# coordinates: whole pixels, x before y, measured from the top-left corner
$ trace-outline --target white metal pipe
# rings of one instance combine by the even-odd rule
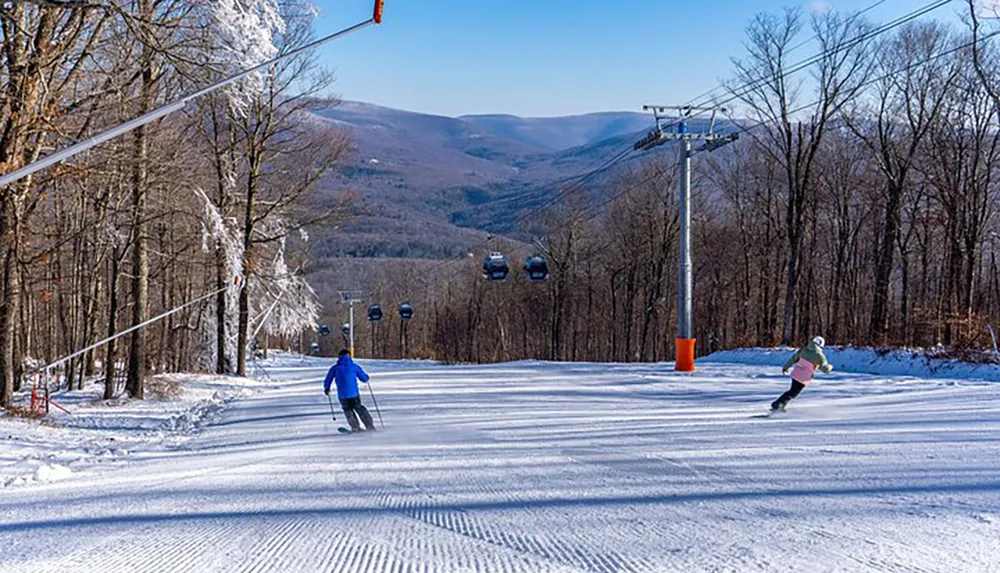
[[[228,286],[212,292],[154,317],[138,325],[129,328],[123,331],[59,359],[36,370],[41,371],[49,370],[77,357],[146,326],[150,325],[154,323],[193,305],[215,296],[219,293],[229,288]]]
[[[0,176],[0,187],[4,187],[48,167],[52,166],[114,138],[182,109],[191,101],[218,89],[238,81],[264,68],[362,29],[377,22],[374,17],[366,21],[329,35],[299,48],[295,49],[233,75],[136,118],[51,154],[15,171]]]

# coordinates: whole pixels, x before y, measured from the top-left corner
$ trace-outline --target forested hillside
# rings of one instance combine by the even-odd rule
[[[734,108],[725,132],[739,131],[741,140],[713,153],[700,153],[694,158],[695,320],[699,354],[726,347],[798,342],[819,333],[838,344],[944,346],[955,351],[992,349],[991,331],[1000,321],[1000,286],[997,173],[1000,145],[997,92],[1000,65],[994,46],[983,39],[991,22],[977,20],[978,30],[923,20],[882,28],[861,18],[830,13],[811,17],[793,10],[760,16],[747,28],[747,53],[734,61],[733,80],[715,96]],[[513,215],[499,229],[523,241],[508,245],[497,239],[479,243],[473,259],[440,265],[418,287],[402,261],[384,268],[378,283],[369,287],[380,303],[413,298],[421,318],[409,325],[410,352],[452,360],[488,361],[523,357],[619,361],[672,359],[675,330],[678,230],[676,159],[668,150],[657,156],[615,164],[606,181],[572,181],[551,190],[548,203]],[[516,271],[526,255],[536,251],[546,254],[552,275],[545,284],[527,283],[520,272],[505,283],[486,283],[478,266],[487,250],[506,250]],[[785,54],[812,34],[827,51],[803,63]],[[398,324],[388,324],[384,351],[399,356]],[[629,157],[627,140],[619,156]]]
[[[183,110],[110,141],[65,163],[9,184],[0,195],[0,404],[7,406],[22,383],[77,387],[99,376],[108,398],[123,390],[141,399],[148,372],[203,369],[245,373],[250,338],[255,332],[292,335],[314,325],[320,302],[302,275],[308,243],[307,226],[346,219],[350,196],[333,188],[319,201],[316,185],[348,156],[349,139],[345,131],[316,124],[309,113],[329,90],[332,76],[303,54],[184,106]],[[50,153],[170,103],[213,82],[313,39],[314,14],[308,2],[260,0],[245,3],[138,0],[124,3],[6,3],[0,10],[4,57],[0,58],[0,165],[6,175]],[[169,310],[171,316],[46,370],[36,369],[129,328],[137,327]]]

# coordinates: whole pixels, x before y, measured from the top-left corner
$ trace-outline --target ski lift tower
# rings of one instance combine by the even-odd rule
[[[643,105],[643,111],[653,111],[656,128],[634,145],[634,150],[647,150],[672,141],[679,142],[679,191],[680,249],[678,279],[678,332],[676,340],[675,371],[694,372],[695,342],[692,320],[693,293],[691,246],[691,157],[699,151],[713,151],[738,139],[738,132],[722,135],[715,133],[717,113],[727,113],[724,108],[708,108],[688,106],[661,106]],[[710,120],[707,127],[688,125],[696,116],[710,114]],[[676,117],[669,126],[664,127],[662,122],[672,115]],[[692,150],[692,141],[705,142],[695,150]]]
[[[348,305],[349,309],[349,349],[351,357],[354,358],[355,354],[354,333],[354,305],[360,303],[364,302],[363,292],[359,291],[338,291],[340,295],[342,304]]]

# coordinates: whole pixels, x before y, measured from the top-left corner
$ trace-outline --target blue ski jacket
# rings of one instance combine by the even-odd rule
[[[336,381],[338,398],[342,400],[351,398],[355,398],[359,396],[358,379],[366,383],[369,381],[369,376],[360,365],[356,364],[347,354],[339,358],[337,362],[329,371],[324,382],[324,391],[329,391],[332,381]]]

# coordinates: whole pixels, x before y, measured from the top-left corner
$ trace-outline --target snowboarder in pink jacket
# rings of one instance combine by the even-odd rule
[[[812,379],[816,370],[820,370],[825,373],[831,372],[833,368],[823,353],[825,342],[824,337],[817,336],[809,344],[795,352],[784,365],[782,373],[787,375],[791,369],[791,388],[771,404],[771,409],[784,411],[788,402],[798,396],[801,391],[807,386]]]

